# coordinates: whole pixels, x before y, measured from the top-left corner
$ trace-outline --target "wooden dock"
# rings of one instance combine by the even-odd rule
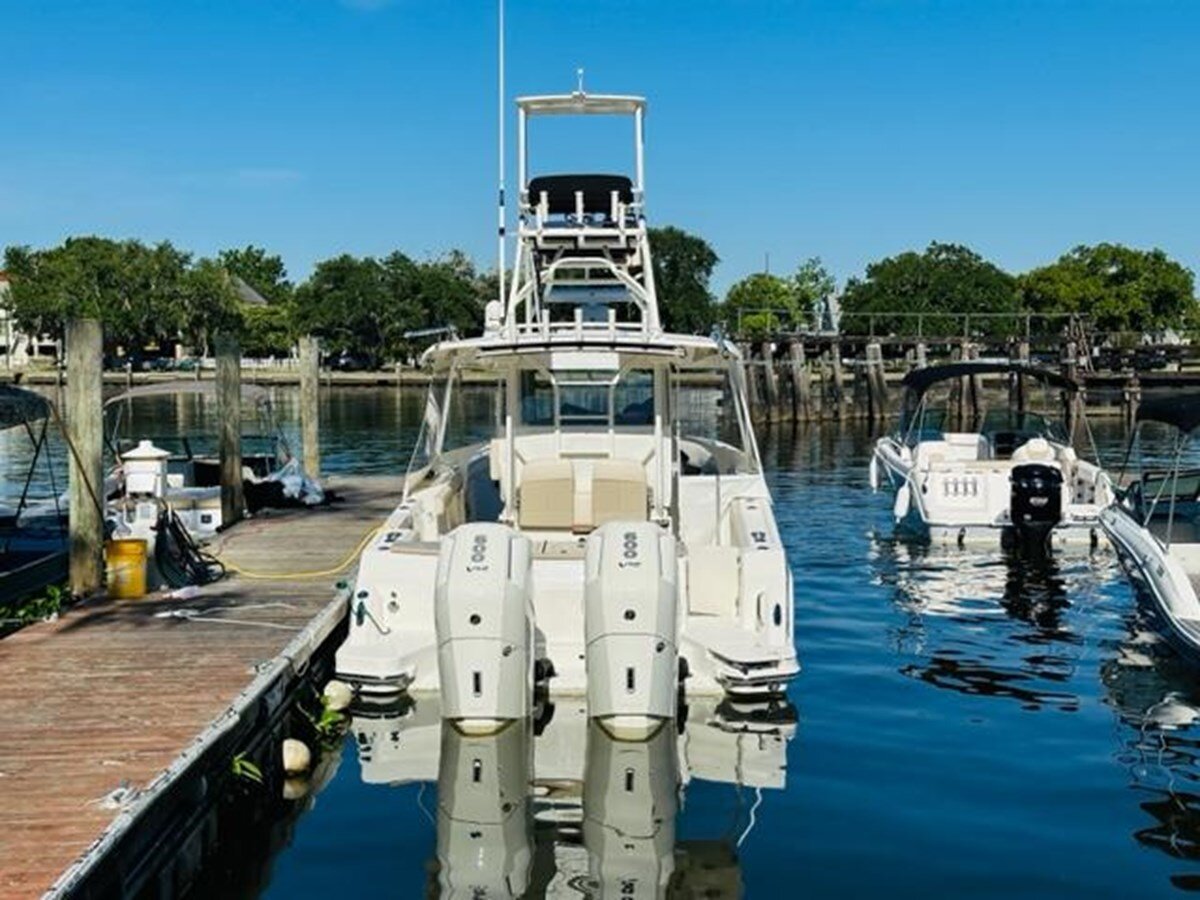
[[[248,699],[248,690],[267,689],[261,675],[282,663],[299,667],[344,616],[345,594],[335,600],[334,583],[353,574],[353,563],[338,574],[296,578],[289,574],[335,569],[398,503],[401,480],[394,477],[333,477],[327,484],[341,499],[320,509],[275,511],[238,524],[217,538],[210,550],[247,571],[285,577],[266,580],[233,575],[188,600],[97,601],[75,609],[56,622],[38,624],[0,641],[0,897],[38,898],[57,884],[60,889],[102,854],[118,830],[135,827],[146,806],[193,760],[199,736]]]

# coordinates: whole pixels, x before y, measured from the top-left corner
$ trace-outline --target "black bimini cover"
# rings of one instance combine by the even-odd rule
[[[569,215],[576,212],[576,192],[583,191],[583,207],[585,213],[610,213],[612,208],[611,195],[615,190],[621,203],[630,204],[633,199],[633,183],[627,176],[604,174],[562,174],[535,177],[530,181],[528,190],[531,204],[536,205],[540,203],[541,194],[546,192],[550,215]]]
[[[932,385],[951,379],[975,375],[1018,374],[1070,392],[1079,391],[1079,383],[1056,370],[1034,364],[1017,361],[999,360],[970,360],[926,367],[911,370],[904,378],[902,385],[917,396],[924,394]]]
[[[1185,433],[1190,433],[1200,425],[1200,392],[1191,391],[1164,394],[1144,399],[1139,406],[1136,417],[1137,422],[1149,421],[1163,423],[1174,427]]]
[[[12,385],[0,384],[0,431],[48,418],[51,413],[51,405],[49,400],[43,396],[32,391]]]

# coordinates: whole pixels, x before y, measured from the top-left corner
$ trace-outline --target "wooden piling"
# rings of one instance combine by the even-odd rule
[[[315,479],[320,476],[319,413],[319,345],[317,339],[309,334],[299,339],[300,411],[303,468],[308,476]]]
[[[763,341],[760,346],[760,354],[762,359],[767,417],[769,421],[779,421],[781,408],[779,383],[774,362],[774,344],[770,341]]]
[[[832,341],[830,348],[831,375],[830,394],[835,416],[839,421],[846,418],[846,409],[841,348],[840,341]]]
[[[763,401],[757,370],[756,362],[752,357],[752,349],[750,344],[743,344],[742,348],[744,377],[746,384],[747,397],[751,418],[756,421],[761,418]]]
[[[866,382],[868,398],[868,413],[872,421],[881,421],[886,418],[888,398],[882,351],[882,345],[878,342],[870,342],[865,349],[866,373]]]
[[[241,439],[241,393],[240,344],[234,336],[219,334],[215,340],[216,360],[216,385],[218,406],[222,520],[226,528],[243,517],[245,507],[242,474]]]
[[[809,421],[812,417],[811,377],[807,365],[803,343],[797,340],[790,342],[788,350],[791,368],[791,375],[793,410],[793,419],[798,420]]]
[[[71,593],[79,597],[94,594],[104,586],[103,482],[103,422],[102,387],[103,336],[100,322],[94,318],[68,321],[66,329],[67,383],[66,396],[66,429],[70,447],[69,482],[69,580]]]
[[[918,368],[925,368],[928,364],[927,344],[923,341],[916,343],[915,352],[915,366]]]

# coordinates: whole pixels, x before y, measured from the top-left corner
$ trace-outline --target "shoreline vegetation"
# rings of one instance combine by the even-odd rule
[[[302,336],[318,337],[326,367],[362,376],[347,383],[396,380],[395,365],[412,366],[422,349],[447,330],[466,335],[479,332],[485,305],[498,295],[497,271],[479,270],[467,255],[457,250],[419,261],[399,251],[380,257],[341,255],[317,263],[309,279],[293,284],[281,256],[252,245],[200,259],[166,241],[152,245],[136,241],[77,236],[47,250],[14,245],[4,251],[0,306],[17,332],[59,347],[67,320],[84,316],[102,321],[107,369],[187,369],[208,356],[216,334],[237,338],[243,357],[289,360]],[[937,242],[873,262],[840,287],[818,257],[803,260],[790,274],[750,273],[718,299],[710,283],[720,256],[703,238],[673,226],[649,230],[663,326],[669,331],[706,334],[715,328],[740,341],[761,341],[774,335],[819,332],[882,336],[958,337],[965,341],[1013,336],[1033,318],[1047,336],[1081,321],[1096,338],[1091,345],[1128,346],[1145,341],[1174,342],[1200,337],[1200,311],[1193,273],[1158,249],[1141,250],[1108,243],[1074,247],[1053,263],[1012,275],[964,245]]]

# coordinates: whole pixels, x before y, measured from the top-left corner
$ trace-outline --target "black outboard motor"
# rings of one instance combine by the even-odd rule
[[[1052,466],[1040,463],[1026,463],[1013,466],[1011,473],[1010,514],[1016,537],[1020,543],[1031,545],[1047,545],[1051,529],[1060,522],[1062,511],[1063,474],[1060,470]]]

